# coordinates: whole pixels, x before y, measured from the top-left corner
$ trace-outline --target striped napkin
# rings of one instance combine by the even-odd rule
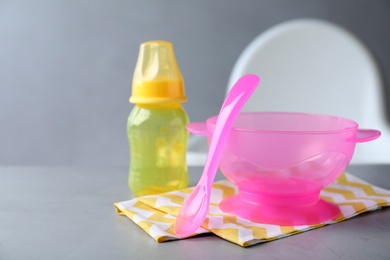
[[[337,218],[320,224],[307,226],[284,226],[256,223],[236,216],[223,213],[218,207],[219,203],[222,199],[233,195],[237,193],[237,187],[227,180],[218,181],[213,184],[209,212],[205,221],[193,236],[199,234],[211,232],[224,239],[244,247],[281,238],[342,221],[353,217],[364,212],[371,211],[390,205],[390,190],[386,190],[370,184],[348,173],[343,173],[336,181],[321,191],[321,197],[326,200],[335,203],[340,207],[341,213]],[[174,224],[177,216],[184,201],[191,194],[193,187],[188,189],[155,195],[151,195],[135,198],[131,200],[115,203],[114,206],[118,214],[126,216],[139,226],[158,242],[181,239],[175,235],[174,228]]]

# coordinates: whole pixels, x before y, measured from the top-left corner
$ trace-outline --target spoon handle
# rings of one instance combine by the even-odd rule
[[[201,225],[204,221],[208,212],[210,201],[210,194],[212,186],[217,170],[225,143],[232,127],[241,109],[252,94],[256,88],[260,80],[258,76],[249,74],[240,78],[233,87],[229,93],[223,104],[218,117],[214,131],[212,135],[209,149],[204,169],[201,178],[189,197],[184,203],[176,220],[175,231],[178,236],[183,237],[193,234]]]

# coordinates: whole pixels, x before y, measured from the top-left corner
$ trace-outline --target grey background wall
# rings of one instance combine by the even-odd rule
[[[270,27],[284,21],[297,18],[319,18],[336,23],[350,30],[370,48],[381,66],[387,89],[390,76],[390,0],[280,0],[206,1],[144,0],[140,1],[126,0],[38,0],[34,1],[0,0],[0,164],[74,164],[127,165],[129,154],[126,133],[126,120],[132,106],[129,102],[132,75],[141,42],[157,39],[167,40],[174,43],[177,58],[184,77],[189,101],[183,105],[192,121],[202,120],[217,113],[223,101],[229,74],[240,53],[253,38]]]

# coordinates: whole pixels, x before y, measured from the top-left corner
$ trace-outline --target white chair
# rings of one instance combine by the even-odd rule
[[[285,22],[269,29],[254,39],[244,50],[237,61],[232,71],[228,85],[227,92],[238,78],[247,73],[256,74],[261,77],[261,84],[241,111],[286,111],[320,113],[345,117],[353,120],[359,123],[359,128],[371,128],[380,130],[383,134],[379,139],[367,143],[357,144],[351,164],[376,163],[390,163],[390,129],[386,116],[383,86],[380,71],[375,60],[367,48],[353,35],[348,31],[332,23],[313,19],[300,19]],[[199,155],[197,163],[201,164]]]

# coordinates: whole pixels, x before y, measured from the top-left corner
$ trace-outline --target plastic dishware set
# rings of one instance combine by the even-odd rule
[[[368,129],[358,129],[358,124],[351,120],[335,116],[305,113],[281,112],[251,112],[238,114],[233,126],[227,130],[227,137],[221,152],[219,167],[223,174],[238,187],[238,194],[223,200],[219,206],[223,212],[239,216],[245,219],[266,224],[289,225],[307,225],[323,223],[331,220],[338,216],[340,212],[338,206],[320,198],[320,191],[335,180],[347,167],[353,155],[356,143],[371,141],[380,136],[380,131]],[[195,209],[204,207],[204,203],[198,202],[206,199],[199,195],[195,197],[191,195],[184,205],[176,222],[176,234],[183,237],[195,232],[202,222],[190,225],[184,230],[180,224],[180,220],[185,216],[193,216],[192,221],[200,217],[195,214],[205,214]],[[203,122],[190,123],[186,128],[194,134],[207,136],[210,149],[214,138],[219,138],[215,134],[219,121],[216,115]],[[215,173],[209,173],[209,178],[214,179]],[[199,193],[199,189],[194,188],[193,193]],[[208,157],[214,155],[209,152]],[[187,206],[190,202],[192,207]]]
[[[180,238],[193,234],[204,222],[209,208],[211,187],[218,167],[226,177],[238,187],[238,194],[224,199],[219,206],[222,211],[256,222],[280,225],[310,225],[330,221],[339,215],[340,209],[334,204],[320,198],[320,191],[333,182],[345,170],[353,156],[356,143],[374,140],[380,136],[380,130],[359,129],[357,123],[351,120],[335,116],[316,114],[284,112],[258,112],[240,113],[241,109],[257,87],[260,81],[258,76],[249,74],[241,77],[232,88],[224,102],[218,116],[209,117],[205,122],[188,123],[188,118],[180,103],[186,101],[184,90],[184,82],[177,64],[172,44],[164,41],[150,41],[142,44],[133,79],[133,92],[129,102],[136,103],[128,119],[128,133],[131,152],[131,163],[129,171],[129,186],[133,193],[138,196],[184,188],[188,183],[187,169],[185,158],[188,131],[194,134],[207,136],[209,147],[206,163],[200,181],[182,207],[176,220],[175,231]]]

